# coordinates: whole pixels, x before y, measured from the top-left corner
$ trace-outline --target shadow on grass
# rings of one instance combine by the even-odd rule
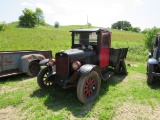
[[[41,98],[46,97],[44,104],[47,108],[48,109],[56,112],[60,110],[65,109],[71,112],[74,117],[78,118],[82,118],[86,116],[91,110],[96,103],[97,102],[99,101],[101,97],[107,93],[108,91],[109,86],[114,86],[122,81],[126,77],[124,76],[115,76],[115,75],[111,77],[111,78],[104,82],[103,80],[101,83],[101,87],[99,95],[96,100],[95,102],[85,105],[80,102],[77,97],[76,92],[76,88],[74,88],[64,89],[59,86],[45,90],[39,89],[33,92],[30,96],[31,97],[36,97]]]
[[[0,84],[4,84],[8,82],[15,82],[25,80],[30,79],[33,77],[29,77],[25,74],[20,74],[18,75],[9,76],[1,78],[0,79]]]

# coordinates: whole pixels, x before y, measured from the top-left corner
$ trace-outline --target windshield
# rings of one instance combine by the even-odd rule
[[[93,45],[97,45],[97,33],[95,32],[75,32],[74,35],[74,44],[78,44],[89,45],[89,44]]]

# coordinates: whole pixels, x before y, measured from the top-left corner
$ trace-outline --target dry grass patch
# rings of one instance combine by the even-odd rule
[[[0,109],[0,120],[21,120],[21,119],[18,115],[16,110],[18,110],[16,108],[12,106],[8,106],[8,107]]]
[[[114,118],[113,116],[113,120],[137,120],[141,119],[139,120],[160,120],[160,115],[159,117],[160,111],[160,105],[154,108],[153,108],[149,105],[135,104],[128,102],[124,103],[123,102],[123,106],[121,106],[121,107],[117,109],[115,116]]]

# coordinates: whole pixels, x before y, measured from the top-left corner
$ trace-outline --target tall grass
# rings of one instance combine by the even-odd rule
[[[26,50],[30,49],[37,50],[52,50],[54,56],[55,53],[61,50],[69,49],[71,46],[71,34],[69,31],[73,29],[82,28],[87,28],[87,26],[78,25],[66,26],[60,26],[59,28],[55,28],[52,26],[42,26],[35,28],[20,28],[14,27],[17,25],[15,24],[11,24],[9,28],[4,31],[0,32],[0,50]],[[112,39],[111,44],[112,42],[112,47],[117,47],[115,48],[122,47],[129,47],[129,51],[127,57],[130,60],[146,61],[145,60],[148,53],[147,49],[145,47],[143,39],[144,39],[144,35],[139,33],[129,32],[118,30],[112,30]]]

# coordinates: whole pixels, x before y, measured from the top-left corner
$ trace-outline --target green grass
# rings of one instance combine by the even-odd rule
[[[56,119],[54,120],[69,119],[73,120],[78,119],[86,120],[89,119],[97,119],[101,120],[112,119],[117,116],[117,112],[121,107],[127,103],[139,105],[144,105],[147,107],[151,107],[153,110],[157,108],[160,103],[160,98],[159,94],[160,90],[160,82],[156,80],[156,83],[149,87],[146,83],[146,60],[148,52],[145,48],[143,39],[144,35],[139,33],[127,32],[116,30],[112,30],[112,47],[129,47],[129,51],[127,57],[127,62],[128,76],[121,76],[115,75],[110,78],[106,82],[102,82],[99,95],[95,102],[87,105],[84,105],[78,101],[76,93],[76,88],[72,88],[66,90],[58,86],[53,89],[44,90],[40,89],[37,84],[36,77],[32,79],[28,79],[25,75],[21,75],[10,77],[0,79],[0,111],[1,116],[4,117],[8,115],[6,113],[5,116],[1,115],[1,110],[4,110],[11,106],[13,110],[8,112],[11,119],[15,114],[18,119],[39,120],[49,120]],[[52,26],[40,27],[31,29],[25,28],[16,28],[16,23],[14,23],[9,25],[8,30],[0,32],[0,44],[1,42],[0,50],[18,50],[31,49],[42,50],[48,49],[53,51],[53,55],[57,52],[61,50],[69,49],[71,44],[71,36],[69,30],[80,28],[84,28],[87,26],[60,26],[60,28],[53,28]],[[140,119],[144,119],[143,115]],[[134,106],[130,106],[131,109]]]
[[[40,89],[37,84],[36,78],[27,80],[24,80],[27,78],[21,79],[24,77],[14,76],[13,80],[9,80],[6,78],[0,82],[0,91],[1,89],[0,98],[0,109],[4,108],[8,106],[13,106],[18,111],[16,114],[24,119],[55,119],[59,120],[60,119],[93,119],[91,118],[104,120],[108,119],[112,119],[116,114],[117,109],[125,103],[131,102],[130,103],[143,105],[150,106],[154,109],[160,104],[160,97],[159,95],[160,89],[158,86],[160,85],[159,81],[151,86],[147,86],[145,78],[145,65],[142,63],[130,62],[126,62],[134,66],[132,67],[127,66],[128,70],[128,76],[119,76],[115,75],[105,82],[102,82],[100,92],[98,97],[94,103],[88,105],[84,105],[78,101],[76,94],[76,89],[74,88],[69,89],[65,90],[58,86],[53,89],[45,90]]]

